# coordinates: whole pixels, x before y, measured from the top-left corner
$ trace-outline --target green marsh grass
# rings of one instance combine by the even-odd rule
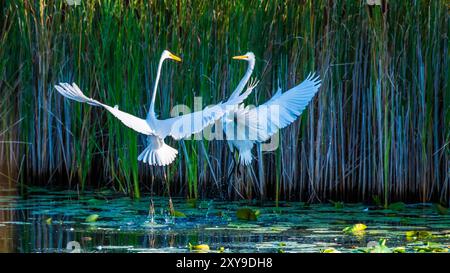
[[[439,201],[448,204],[450,192],[449,151],[450,134],[448,40],[449,15],[446,1],[383,1],[382,6],[367,6],[364,1],[243,1],[81,1],[81,6],[69,6],[63,1],[20,1],[4,0],[0,8],[0,118],[0,162],[4,165],[2,175],[25,185],[51,185],[80,189],[109,187],[138,198],[143,192],[163,193],[165,174],[173,194],[194,198],[209,197],[315,201],[334,200],[351,201],[370,200],[373,195],[381,196],[385,205],[397,201]],[[178,159],[166,169],[145,166],[135,160],[145,144],[145,138],[125,127],[103,110],[63,99],[52,86],[61,81],[77,82],[85,93],[99,100],[141,117],[146,115],[159,57],[165,48],[183,57],[183,63],[165,62],[158,92],[156,110],[161,117],[168,117],[172,107],[178,104],[194,105],[194,96],[202,96],[204,106],[223,100],[231,93],[246,69],[246,63],[232,61],[230,57],[252,50],[258,58],[254,74],[261,81],[257,90],[246,102],[250,104],[265,102],[280,86],[285,90],[301,82],[310,71],[317,71],[323,80],[320,92],[299,120],[280,133],[280,149],[274,152],[264,153],[253,150],[257,157],[250,169],[236,169],[228,182],[226,177],[234,159],[225,142],[167,141],[179,150]]]

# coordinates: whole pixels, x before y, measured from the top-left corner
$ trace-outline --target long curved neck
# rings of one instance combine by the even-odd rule
[[[163,63],[165,59],[162,56],[161,58],[158,65],[157,74],[153,91],[148,115],[154,117],[155,117],[155,113],[154,108],[155,108],[155,104],[157,89],[160,77],[162,66]]]
[[[248,67],[246,72],[244,76],[241,80],[233,93],[230,97],[230,99],[233,98],[238,97],[241,92],[243,91],[245,86],[249,80],[253,72],[255,64],[255,60],[254,59],[250,59],[248,62]]]

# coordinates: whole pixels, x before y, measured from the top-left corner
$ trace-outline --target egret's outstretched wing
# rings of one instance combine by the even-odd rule
[[[193,134],[199,133],[206,127],[214,123],[218,119],[222,117],[224,113],[223,104],[219,104],[212,107],[207,107],[203,110],[183,115],[176,117],[163,120],[157,120],[156,125],[157,135],[162,138],[167,136],[171,136],[177,140],[182,139],[188,137]]]
[[[225,114],[233,111],[238,104],[243,102],[256,86],[258,82],[254,82],[253,84],[249,85],[245,92],[237,97],[210,107],[207,107],[203,110],[164,120],[157,120],[156,129],[156,134],[163,138],[167,136],[170,136],[177,140],[185,138],[200,132],[206,127],[213,124]]]
[[[257,122],[258,134],[255,140],[264,141],[277,132],[277,130],[286,127],[297,119],[318,91],[321,82],[318,75],[310,74],[302,83],[283,93],[279,89],[275,95],[267,102],[253,109],[249,110],[248,116],[249,124],[247,127],[256,127],[252,123]]]
[[[119,106],[111,107],[91,98],[86,97],[75,83],[71,85],[67,83],[60,83],[54,86],[60,94],[67,98],[80,102],[89,104],[95,106],[99,106],[103,107],[107,110],[117,118],[125,125],[130,128],[140,133],[147,135],[153,135],[154,132],[145,119],[142,119],[122,111],[117,108]]]

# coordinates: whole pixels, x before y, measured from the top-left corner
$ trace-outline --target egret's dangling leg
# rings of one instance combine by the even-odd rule
[[[153,192],[154,180],[151,181],[150,192],[150,202],[149,207],[148,216],[150,220],[150,223],[154,223],[154,218],[155,212],[153,198]]]
[[[165,180],[167,194],[169,198],[169,212],[171,216],[175,215],[175,211],[171,197],[170,190],[170,185],[168,179],[167,181],[167,176],[165,170],[165,168],[163,168],[164,182]]]
[[[154,218],[155,214],[154,203],[152,197],[150,197],[150,204],[148,217],[150,218],[150,224],[154,224],[155,223]]]

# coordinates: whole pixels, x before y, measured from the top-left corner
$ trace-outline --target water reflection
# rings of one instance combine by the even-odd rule
[[[271,202],[257,208],[262,211],[257,221],[239,221],[236,217],[236,210],[244,206],[251,207],[256,204],[246,202],[198,201],[194,206],[183,199],[174,199],[175,209],[184,213],[188,217],[176,218],[168,216],[167,198],[154,198],[155,213],[152,220],[148,215],[150,198],[146,197],[139,201],[109,192],[88,192],[79,196],[77,192],[67,191],[61,192],[35,188],[29,190],[26,198],[17,197],[17,192],[3,185],[0,197],[0,247],[2,252],[70,252],[78,250],[82,252],[187,252],[189,243],[197,243],[208,244],[213,252],[223,247],[228,252],[317,252],[323,249],[332,247],[344,252],[353,251],[357,248],[366,246],[368,242],[386,238],[390,246],[404,246],[410,243],[406,240],[405,232],[409,230],[430,230],[435,236],[432,240],[445,246],[450,245],[450,217],[446,215],[441,216],[434,212],[431,205],[410,205],[405,211],[399,212],[372,210],[367,211],[363,205],[347,205],[340,210],[331,205],[319,205],[305,206],[300,203],[293,203],[277,208]],[[353,236],[342,233],[343,228],[361,222],[367,224],[368,230],[361,236]],[[86,220],[95,213],[99,218],[91,223]],[[407,249],[412,251],[413,245]]]
[[[2,223],[14,221],[14,210],[2,209],[0,212],[0,253],[7,252],[11,252],[15,251],[13,239],[15,230],[13,225],[7,225]],[[16,184],[7,168],[0,163],[0,199],[9,201],[5,202],[0,202],[0,206],[2,207],[6,205],[14,207],[15,203],[14,196],[17,196]]]

